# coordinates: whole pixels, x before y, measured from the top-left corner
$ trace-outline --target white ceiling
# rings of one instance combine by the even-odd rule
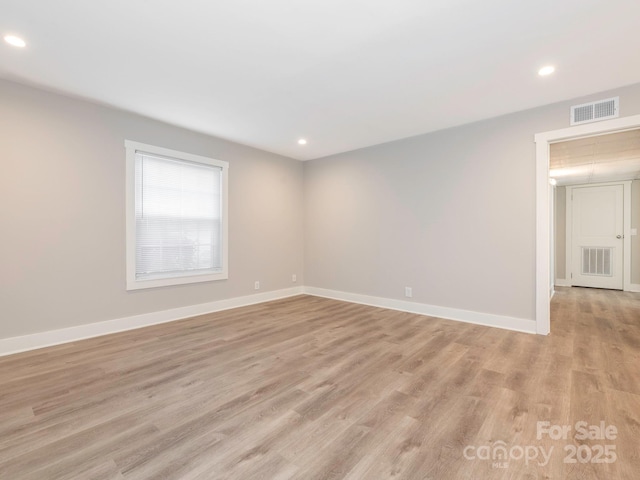
[[[87,1],[0,0],[0,34],[18,33],[29,43],[22,51],[0,43],[0,77],[37,85],[133,111],[168,122],[299,159],[316,158],[639,82],[640,2],[636,0],[321,0],[117,0]],[[548,63],[558,66],[552,77],[537,77],[537,69]],[[300,136],[309,139],[306,147],[296,144]]]
[[[550,148],[550,177],[556,179],[558,186],[607,182],[611,181],[630,180],[640,178],[640,129],[583,138],[552,144]]]

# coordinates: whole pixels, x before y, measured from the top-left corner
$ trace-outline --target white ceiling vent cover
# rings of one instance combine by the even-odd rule
[[[609,99],[577,105],[571,107],[571,125],[575,125],[615,118],[619,117],[619,97],[615,97]]]

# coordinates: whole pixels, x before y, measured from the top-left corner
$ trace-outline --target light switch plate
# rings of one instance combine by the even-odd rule
[[[632,228],[630,233],[632,236],[636,236],[637,234],[637,230],[636,228]]]

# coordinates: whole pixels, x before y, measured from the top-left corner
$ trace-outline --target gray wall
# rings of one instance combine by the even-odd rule
[[[569,127],[569,105],[619,95],[622,116],[640,113],[640,84],[574,100],[308,162],[305,169],[305,284],[310,286],[404,300],[404,286],[413,287],[413,301],[434,305],[529,319],[535,319],[535,133]]]
[[[252,294],[254,280],[260,280],[263,291],[292,287],[291,274],[297,273],[299,286],[303,281],[303,164],[297,161],[175,127],[132,114],[0,80],[0,158],[3,164],[0,179],[0,266],[0,338],[9,337]],[[125,163],[124,138],[228,161],[230,165],[229,227],[230,233],[230,280],[126,292],[125,286]]]
[[[291,274],[298,274],[297,284],[402,299],[405,285],[413,288],[413,301],[533,320],[535,269],[535,133],[568,126],[568,105],[620,94],[622,115],[640,114],[640,85],[313,161],[304,163],[154,121],[137,115],[0,80],[0,154],[3,170],[0,180],[0,222],[2,229],[0,256],[0,339],[256,293],[252,282],[260,279],[263,292],[291,287]],[[225,281],[126,292],[125,284],[124,138],[224,160],[230,163],[230,279]],[[640,261],[640,237],[634,238],[634,263]],[[640,193],[635,192],[633,202],[640,206]]]

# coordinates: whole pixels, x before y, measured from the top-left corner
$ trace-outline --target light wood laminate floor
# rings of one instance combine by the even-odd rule
[[[564,287],[552,301],[552,335],[541,337],[307,296],[302,296],[0,358],[0,478],[4,480],[105,479],[352,479],[640,479],[640,294]],[[571,431],[568,440],[536,439],[537,421],[573,426],[580,420],[599,425],[601,420],[618,428],[616,440],[575,440]],[[520,448],[553,450],[548,464],[513,458],[506,463],[476,458],[502,444],[517,458]],[[566,445],[582,446],[581,460],[597,452],[596,445],[613,445],[617,459],[614,463],[564,463]]]

